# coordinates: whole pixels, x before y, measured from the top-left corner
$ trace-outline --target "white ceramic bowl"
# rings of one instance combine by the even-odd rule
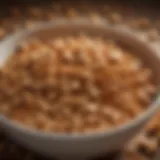
[[[50,133],[44,133],[32,130],[21,125],[13,122],[0,115],[0,123],[5,132],[15,141],[28,148],[39,153],[49,156],[53,156],[59,158],[73,157],[80,158],[86,158],[99,155],[108,152],[115,151],[120,149],[133,137],[142,129],[151,116],[157,111],[158,107],[158,95],[149,108],[145,112],[135,119],[119,127],[106,132],[106,131],[98,133],[84,134],[73,135]],[[115,39],[127,44],[129,47],[133,48],[137,51],[136,54],[141,58],[150,66],[153,71],[155,77],[155,81],[159,86],[160,82],[160,57],[156,51],[148,44],[138,39],[134,34],[116,27],[111,27],[105,24],[95,24],[85,21],[80,20],[74,21],[57,20],[52,23],[41,24],[34,28],[27,31],[23,31],[8,37],[2,42],[0,44],[0,64],[2,65],[10,54],[12,54],[18,44],[23,40],[31,36],[38,36],[42,38],[46,38],[49,36],[63,36],[76,34],[81,32],[85,32],[92,36],[99,35],[101,36],[115,38]]]

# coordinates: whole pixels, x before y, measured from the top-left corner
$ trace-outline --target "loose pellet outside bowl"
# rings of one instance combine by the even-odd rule
[[[32,130],[21,125],[13,122],[9,120],[2,115],[0,117],[0,123],[5,132],[15,141],[28,148],[39,153],[47,156],[60,158],[62,159],[67,157],[72,158],[85,158],[92,157],[103,154],[108,152],[112,152],[120,149],[133,137],[141,130],[146,123],[151,117],[158,109],[159,99],[158,94],[155,99],[149,108],[142,114],[135,119],[121,126],[106,132],[102,132],[87,134],[68,135],[64,133],[60,134],[50,133],[44,133],[37,131]],[[36,25],[33,29],[25,30],[9,36],[3,40],[0,44],[0,64],[3,65],[8,57],[12,54],[20,42],[30,37],[39,37],[44,39],[50,37],[73,35],[78,34],[82,32],[86,33],[91,36],[102,36],[107,38],[111,38],[119,41],[123,43],[136,50],[136,54],[151,68],[154,74],[155,81],[159,87],[160,81],[160,70],[159,72],[160,57],[156,51],[148,44],[139,39],[132,33],[127,30],[117,27],[109,26],[104,23],[94,24],[89,21],[85,20],[75,20],[71,21],[60,19],[62,20],[56,20],[53,22],[47,23],[43,23]]]

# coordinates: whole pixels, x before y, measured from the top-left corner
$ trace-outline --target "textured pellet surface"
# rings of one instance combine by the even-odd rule
[[[156,93],[156,86],[152,82],[152,70],[143,65],[143,61],[136,57],[134,52],[121,47],[113,41],[108,41],[98,37],[91,37],[84,34],[74,37],[70,36],[66,37],[54,37],[44,41],[39,39],[30,40],[21,44],[18,49],[8,60],[0,70],[0,112],[9,118],[34,129],[41,130],[47,132],[58,132],[71,133],[104,131],[122,125],[140,114],[146,109],[147,109],[152,100],[153,95]]]

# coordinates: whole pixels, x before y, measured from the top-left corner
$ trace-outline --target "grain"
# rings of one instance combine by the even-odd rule
[[[19,47],[17,51],[6,63],[0,70],[0,94],[1,102],[0,112],[2,113],[11,119],[35,129],[47,132],[65,132],[69,133],[86,132],[91,132],[109,129],[123,124],[134,118],[146,109],[152,100],[152,97],[156,91],[155,86],[152,82],[152,72],[149,68],[145,68],[140,60],[132,54],[122,48],[112,41],[108,41],[97,37],[90,37],[85,35],[75,37],[71,37],[61,38],[63,37],[54,38],[44,41],[37,39],[33,39],[27,42],[23,42]]]

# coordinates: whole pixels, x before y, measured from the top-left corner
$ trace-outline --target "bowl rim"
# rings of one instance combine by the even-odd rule
[[[129,120],[129,122],[127,122],[117,127],[110,128],[109,130],[98,131],[89,133],[67,133],[63,133],[45,132],[28,127],[18,122],[9,119],[2,114],[0,112],[0,123],[3,123],[2,127],[3,129],[3,125],[13,129],[15,129],[26,134],[28,134],[36,136],[40,138],[52,138],[60,141],[67,140],[80,140],[84,139],[88,140],[103,137],[114,135],[131,129],[148,117],[152,117],[150,116],[155,113],[159,108],[160,101],[160,97],[159,88],[158,91],[155,97],[155,98],[150,105],[145,111],[133,119]],[[85,19],[68,20],[64,19],[57,19],[52,22],[42,22],[38,23],[32,28],[28,29],[24,29],[16,33],[9,35],[0,42],[0,47],[2,47],[7,41],[11,41],[14,40],[10,37],[17,37],[22,36],[27,34],[25,33],[34,33],[34,32],[42,29],[43,30],[47,29],[48,27],[50,28],[54,28],[58,26],[59,25],[89,25],[91,28],[94,24],[97,27],[103,27],[104,29],[113,30],[118,34],[122,34],[133,40],[138,42],[146,48],[147,48],[148,52],[153,53],[153,52],[157,54],[154,55],[158,55],[157,50],[156,50],[147,42],[139,38],[132,32],[125,28],[125,29],[122,28],[118,26],[113,26],[109,25],[105,22],[104,21],[100,23],[92,23],[92,22]]]

